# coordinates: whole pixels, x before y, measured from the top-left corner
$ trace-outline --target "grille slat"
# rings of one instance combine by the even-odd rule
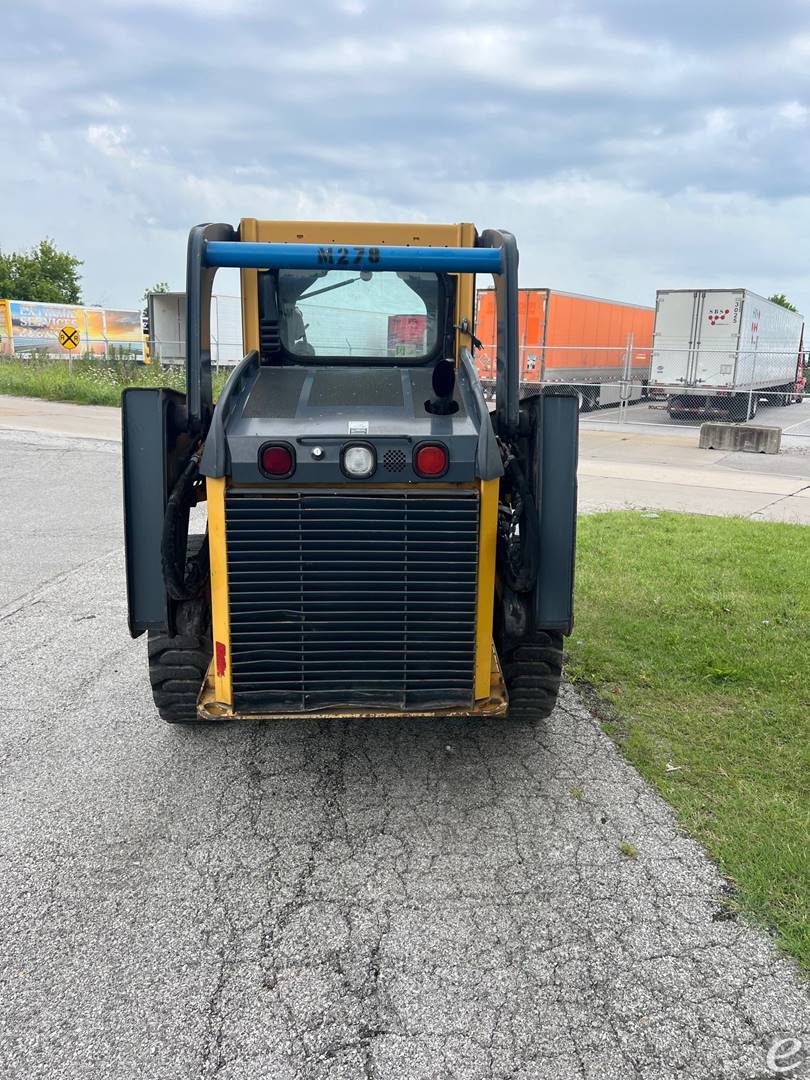
[[[309,620],[307,624],[307,633],[312,635],[316,633],[327,634],[351,629],[355,636],[361,635],[366,627],[378,636],[381,629],[389,629],[401,634],[402,626],[401,620],[397,624],[377,616],[363,620],[360,616],[358,622],[352,623],[345,619],[339,620],[323,618],[317,621]],[[455,621],[431,619],[425,626],[424,631],[418,630],[421,637],[432,633],[439,637],[447,637],[447,627],[456,625]],[[250,620],[245,624],[244,633],[254,635],[264,632],[261,627],[266,626],[267,620]],[[283,628],[279,619],[277,629],[272,628],[265,632],[272,633],[276,632],[289,634],[289,619]],[[297,632],[300,636],[304,624],[300,619],[296,619]],[[231,634],[235,640],[239,640],[240,630]]]
[[[261,494],[230,489],[225,497],[230,601],[232,674],[235,708],[258,712],[265,708],[300,710],[376,705],[401,709],[452,706],[472,702],[474,685],[476,588],[478,537],[478,496],[474,491],[430,494],[423,491],[344,493]]]

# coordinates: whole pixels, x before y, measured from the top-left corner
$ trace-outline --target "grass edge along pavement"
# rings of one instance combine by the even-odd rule
[[[99,359],[80,357],[70,363],[64,360],[26,360],[0,358],[0,394],[31,397],[47,400],[87,405],[120,406],[122,390],[128,387],[166,387],[185,392],[185,368],[181,366],[162,367],[156,364],[148,365],[117,361],[106,362]],[[212,372],[214,397],[217,398],[232,368]]]
[[[603,724],[628,759],[675,809],[682,827],[700,841],[735,887],[719,914],[729,918],[746,911],[775,931],[779,944],[810,971],[810,531],[806,526],[682,514],[621,511],[582,516],[579,521],[575,622],[566,673],[575,684],[592,688],[606,707]],[[635,841],[643,854],[643,838],[627,837]]]

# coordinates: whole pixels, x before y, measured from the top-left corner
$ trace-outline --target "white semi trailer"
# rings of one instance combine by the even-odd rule
[[[773,404],[785,405],[801,400],[804,388],[803,369],[803,316],[745,289],[658,290],[649,384],[651,397],[665,398],[670,416],[708,415],[736,420],[752,419],[757,410],[760,396],[765,393]]]
[[[162,293],[150,293],[147,298],[148,343],[152,361],[165,366],[184,365],[186,358],[186,295],[183,291]],[[241,318],[241,301],[239,296],[215,294],[211,298],[210,321],[211,345],[211,360],[214,365],[233,366],[242,359]]]

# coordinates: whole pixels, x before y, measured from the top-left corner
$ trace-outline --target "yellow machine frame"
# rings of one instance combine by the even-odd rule
[[[480,501],[476,628],[475,703],[470,707],[423,711],[382,709],[343,709],[324,712],[295,711],[253,714],[244,717],[268,719],[358,717],[378,718],[403,716],[498,715],[507,713],[508,697],[492,638],[495,584],[496,544],[499,480],[477,481]],[[472,224],[432,225],[262,221],[246,217],[240,224],[241,241],[285,243],[382,245],[454,247],[474,247],[477,233]],[[226,478],[206,478],[208,508],[212,617],[214,656],[198,702],[198,713],[201,719],[242,718],[232,708],[230,628],[225,518]],[[244,268],[241,272],[243,343],[245,353],[259,349],[258,271]],[[464,319],[472,327],[474,319],[474,278],[470,273],[457,276],[455,326],[461,326]],[[456,330],[455,361],[459,365],[462,345],[461,332]],[[382,486],[399,490],[405,485],[395,484]],[[436,491],[434,483],[427,490]],[[412,490],[419,485],[407,485]]]

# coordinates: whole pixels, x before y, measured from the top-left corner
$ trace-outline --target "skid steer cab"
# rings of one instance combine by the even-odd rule
[[[562,636],[571,632],[575,536],[578,399],[569,393],[547,392],[519,401],[516,241],[509,232],[461,226],[263,221],[245,218],[237,229],[225,224],[198,225],[190,233],[187,268],[187,392],[133,387],[123,395],[124,506],[129,626],[133,637],[148,633],[149,676],[159,714],[169,723],[234,719],[506,715],[527,719],[545,717],[554,707],[561,677]],[[213,402],[209,315],[214,277],[218,267],[240,268],[244,359],[234,367],[217,401]],[[476,276],[494,279],[497,309],[497,373],[494,412],[485,401],[473,362]],[[189,536],[190,511],[205,502],[208,531]]]

